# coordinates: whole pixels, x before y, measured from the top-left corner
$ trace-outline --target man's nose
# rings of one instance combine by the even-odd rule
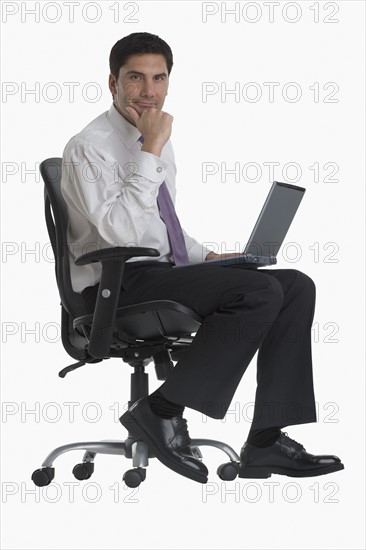
[[[151,80],[145,80],[143,83],[141,90],[141,96],[148,98],[154,97],[155,93],[155,85],[153,81]]]

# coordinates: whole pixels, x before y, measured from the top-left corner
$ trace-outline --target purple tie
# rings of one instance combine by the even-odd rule
[[[181,226],[165,181],[163,181],[159,188],[159,192],[157,197],[157,201],[161,218],[164,222],[166,226],[171,249],[174,259],[175,265],[182,265],[189,264],[189,260],[185,244],[185,242]],[[139,140],[143,144],[144,139],[141,134]]]

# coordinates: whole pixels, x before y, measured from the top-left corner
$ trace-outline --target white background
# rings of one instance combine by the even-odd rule
[[[218,12],[203,19],[201,2],[138,2],[133,23],[126,20],[135,7],[118,2],[80,3],[75,6],[74,22],[69,22],[69,11],[64,2],[39,2],[40,22],[25,10],[34,8],[35,2],[2,2],[3,66],[2,225],[2,333],[3,348],[2,387],[2,485],[3,495],[2,548],[7,549],[197,549],[364,549],[362,526],[364,515],[364,327],[363,323],[364,225],[364,1],[279,3],[272,22],[265,2],[238,2],[239,14],[223,17],[219,3],[211,2],[207,9]],[[125,487],[121,477],[131,464],[121,457],[97,456],[94,476],[87,482],[77,482],[70,472],[83,453],[69,453],[56,461],[56,478],[47,491],[35,489],[29,477],[53,448],[71,441],[125,438],[125,432],[117,421],[128,399],[130,367],[116,359],[81,369],[61,380],[57,371],[74,361],[64,352],[59,336],[60,308],[43,212],[43,186],[38,174],[25,173],[46,157],[60,156],[68,139],[111,105],[107,84],[109,50],[122,36],[139,31],[153,32],[168,42],[174,52],[174,63],[165,110],[174,116],[172,139],[178,167],[176,207],[184,228],[200,242],[215,242],[224,251],[243,247],[271,183],[266,162],[280,162],[272,179],[292,181],[308,189],[285,243],[287,255],[279,254],[278,267],[300,269],[312,277],[318,287],[313,336],[315,393],[318,406],[318,422],[286,429],[312,453],[340,455],[346,469],[333,475],[298,480],[277,475],[268,480],[221,482],[214,472],[226,458],[218,450],[204,449],[204,460],[211,473],[206,487],[177,475],[152,459],[144,482],[137,491]],[[225,419],[217,422],[187,409],[191,436],[222,439],[239,451],[249,430],[255,389],[255,361],[251,362]],[[204,162],[259,165],[263,172],[257,183],[228,175],[226,182],[220,181],[220,172],[203,183],[201,169]],[[210,95],[204,103],[201,90],[206,81],[231,90],[238,81],[241,93],[253,81],[263,96],[252,102],[254,87],[239,97]],[[303,93],[297,102],[286,101],[281,92],[293,81]],[[286,163],[298,163],[302,175],[295,181],[296,172],[283,170]],[[336,182],[324,181],[331,171],[327,163],[337,164]],[[65,82],[79,83],[72,101]],[[277,82],[273,102],[265,82]],[[94,102],[95,89],[87,83],[97,83],[102,95]],[[76,403],[74,422],[65,403]],[[339,86],[330,103],[325,100],[333,89],[328,83]],[[150,364],[151,389],[159,387]],[[319,101],[314,101],[313,83],[319,83]],[[310,167],[319,162],[319,182]],[[39,96],[24,93],[39,86]],[[120,7],[117,23],[111,6]],[[53,102],[57,88],[62,95]],[[74,481],[74,498],[69,484]],[[313,22],[318,8],[319,22]]]

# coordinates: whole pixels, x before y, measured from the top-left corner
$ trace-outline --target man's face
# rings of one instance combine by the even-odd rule
[[[134,108],[140,116],[144,109],[154,108],[161,110],[163,106],[168,89],[169,79],[166,63],[164,56],[160,54],[152,54],[148,53],[132,55],[124,65],[120,69],[117,81],[112,74],[109,77],[109,87],[111,92],[114,96],[114,103],[119,111],[131,124],[135,125],[125,107],[130,106]]]

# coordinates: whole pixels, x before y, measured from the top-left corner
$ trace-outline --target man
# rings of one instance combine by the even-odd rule
[[[246,442],[241,451],[240,477],[265,478],[276,473],[299,477],[322,475],[342,469],[343,465],[338,457],[330,455],[312,455],[280,429],[284,426],[316,422],[311,353],[311,329],[315,304],[315,286],[310,278],[297,270],[277,269],[250,270],[238,264],[231,266],[215,266],[203,261],[236,254],[217,255],[188,235],[180,225],[174,209],[176,168],[170,139],[173,117],[162,110],[167,93],[173,61],[171,49],[161,38],[148,33],[134,33],[118,41],[111,50],[109,86],[113,99],[112,107],[93,121],[67,144],[64,153],[62,188],[70,219],[68,240],[70,244],[72,285],[76,292],[81,292],[89,309],[94,307],[101,270],[98,263],[81,267],[75,266],[73,259],[88,251],[88,247],[136,246],[157,248],[160,254],[159,258],[132,258],[127,262],[119,302],[120,306],[151,300],[165,299],[179,302],[197,311],[203,321],[189,349],[177,363],[173,371],[158,390],[135,403],[119,420],[137,437],[145,441],[163,463],[178,473],[199,482],[207,482],[207,467],[192,454],[186,421],[182,416],[185,405],[217,419],[224,417],[243,374],[257,350],[257,389],[253,422]],[[189,265],[173,270],[173,264],[200,263],[192,270]]]

